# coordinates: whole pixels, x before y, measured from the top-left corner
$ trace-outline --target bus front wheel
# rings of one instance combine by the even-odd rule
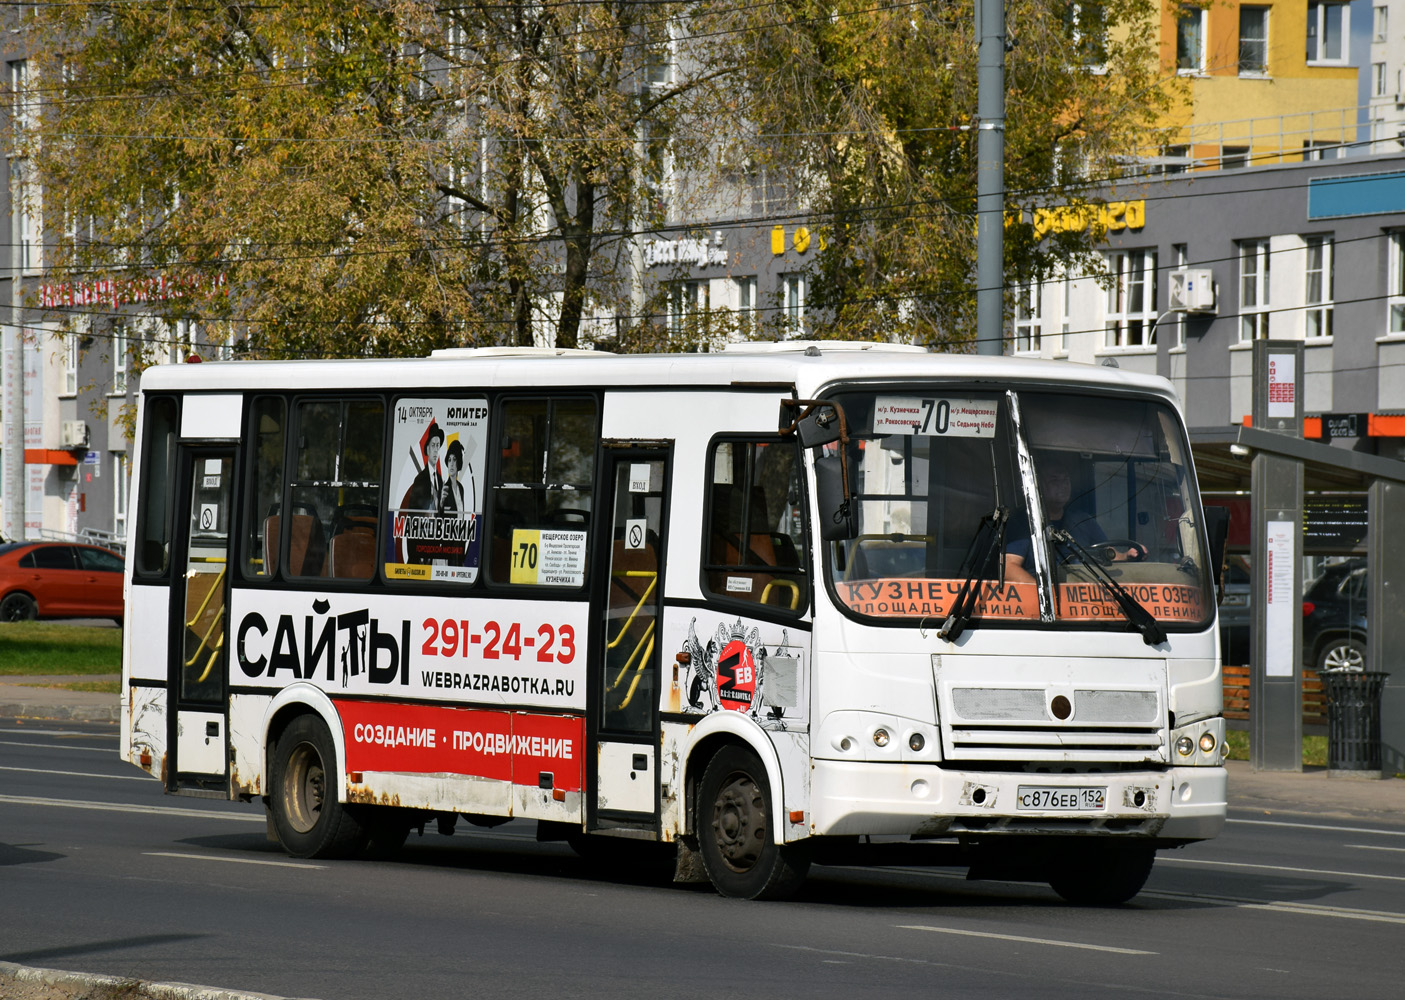
[[[271,770],[270,803],[274,826],[279,840],[289,855],[302,858],[348,857],[363,849],[369,840],[369,832],[353,809],[338,801],[335,748],[330,734],[320,718],[308,713],[292,719],[275,744]]]
[[[798,889],[808,871],[809,861],[794,847],[775,844],[769,784],[764,767],[752,752],[733,745],[721,749],[705,767],[699,791],[696,827],[700,850],[708,877],[722,896],[751,899],[775,899],[788,897]]]
[[[1155,858],[1155,849],[1150,847],[1098,848],[1081,845],[1053,858],[1049,884],[1063,899],[1075,904],[1089,906],[1113,906],[1126,902],[1138,894],[1149,877]]]

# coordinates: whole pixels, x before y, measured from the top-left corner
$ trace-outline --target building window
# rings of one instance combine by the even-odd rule
[[[129,368],[129,349],[126,328],[120,325],[115,325],[112,330],[111,343],[112,369],[112,384],[111,393],[115,395],[125,394],[127,390],[127,376]]]
[[[1326,140],[1305,140],[1303,144],[1303,160],[1308,161],[1340,158],[1344,152],[1342,142]]]
[[[1333,332],[1334,258],[1334,240],[1327,236],[1310,236],[1305,239],[1307,253],[1305,279],[1306,323],[1306,336],[1310,338],[1319,337],[1331,337]]]
[[[1349,34],[1349,4],[1342,2],[1308,2],[1306,37],[1306,58],[1309,63],[1345,63],[1347,58],[1347,41]]]
[[[1239,57],[1238,69],[1240,74],[1254,76],[1267,74],[1269,8],[1258,6],[1241,6],[1239,18]]]
[[[1155,250],[1133,250],[1111,253],[1107,259],[1111,280],[1108,290],[1105,326],[1107,347],[1151,346],[1155,344],[1156,254]]]
[[[1239,245],[1240,285],[1240,341],[1245,342],[1269,337],[1270,275],[1270,261],[1269,240],[1242,240]]]
[[[79,323],[75,322],[74,329],[62,335],[63,345],[63,394],[71,396],[77,394],[77,375],[83,334],[77,328]],[[80,317],[85,326],[89,317]]]
[[[752,333],[756,327],[756,313],[757,303],[756,298],[757,280],[755,276],[737,277],[732,279],[735,295],[737,319],[737,332],[744,335]]]
[[[1041,351],[1042,335],[1042,286],[1038,281],[1018,285],[1015,296],[1014,327],[1014,350],[1019,353]]]
[[[1242,169],[1248,167],[1251,147],[1238,145],[1221,145],[1220,165],[1222,169]]]
[[[1372,63],[1372,94],[1377,97],[1384,96],[1387,90],[1387,80],[1386,63]]]
[[[1203,8],[1184,6],[1179,11],[1177,26],[1177,70],[1183,73],[1203,73],[1205,68],[1205,47],[1207,11]]]
[[[705,332],[710,304],[710,283],[706,280],[689,280],[671,283],[668,288],[668,327],[670,334],[677,336],[690,332],[695,333]]]
[[[1062,282],[1062,311],[1060,321],[1059,341],[1055,346],[1056,353],[1060,354],[1067,353],[1072,311],[1072,291],[1075,278],[1072,273],[1066,273]]]
[[[1405,231],[1398,231],[1390,234],[1389,247],[1388,328],[1390,334],[1405,334]]]
[[[1374,7],[1374,13],[1373,42],[1386,42],[1388,32],[1388,7],[1379,5]]]
[[[1095,0],[1087,2],[1073,3],[1066,7],[1065,21],[1073,48],[1077,55],[1079,64],[1089,69],[1100,70],[1107,60],[1107,18],[1103,3]]]
[[[125,539],[127,531],[127,519],[128,497],[130,466],[128,455],[124,452],[114,452],[112,464],[114,472],[114,492],[113,496],[114,512],[113,532],[116,538]]]
[[[806,276],[802,273],[785,273],[780,276],[780,290],[784,323],[795,333],[804,331],[806,300]]]
[[[1162,147],[1160,168],[1163,174],[1180,174],[1186,172],[1192,164],[1190,145],[1167,145]]]

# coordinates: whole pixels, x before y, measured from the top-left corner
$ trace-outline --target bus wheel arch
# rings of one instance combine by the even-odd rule
[[[725,741],[708,758],[697,785],[694,827],[704,868],[715,888],[726,897],[753,899],[781,899],[793,895],[803,881],[809,867],[809,857],[802,846],[777,843],[782,822],[766,765],[751,746],[737,741]]]
[[[317,712],[305,711],[287,717],[271,747],[269,769],[269,810],[278,839],[286,851],[294,857],[317,858],[350,857],[364,849],[370,838],[370,832],[358,811],[338,799],[341,770],[332,734],[324,719]]]

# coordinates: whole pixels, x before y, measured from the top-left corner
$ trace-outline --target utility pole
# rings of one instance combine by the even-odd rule
[[[978,99],[977,296],[977,354],[998,356],[1003,354],[1004,288],[1003,253],[1004,206],[1003,201],[1004,178],[1003,173],[1005,106],[1004,54],[1006,38],[1004,0],[976,0],[976,31],[978,38]]]

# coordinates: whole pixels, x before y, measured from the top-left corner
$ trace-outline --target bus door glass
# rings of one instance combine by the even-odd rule
[[[591,725],[597,741],[594,811],[598,818],[618,813],[635,820],[657,816],[658,762],[659,641],[666,492],[666,455],[630,449],[607,454],[606,482],[612,484],[611,525],[608,574],[598,578],[607,589],[601,612],[603,619],[597,642],[597,698]]]
[[[232,450],[185,449],[181,489],[185,516],[178,522],[175,546],[182,577],[174,588],[172,614],[175,631],[170,647],[170,684],[176,701],[175,767],[167,770],[175,784],[199,784],[215,776],[221,783],[226,772],[227,634],[228,558],[234,454]]]

